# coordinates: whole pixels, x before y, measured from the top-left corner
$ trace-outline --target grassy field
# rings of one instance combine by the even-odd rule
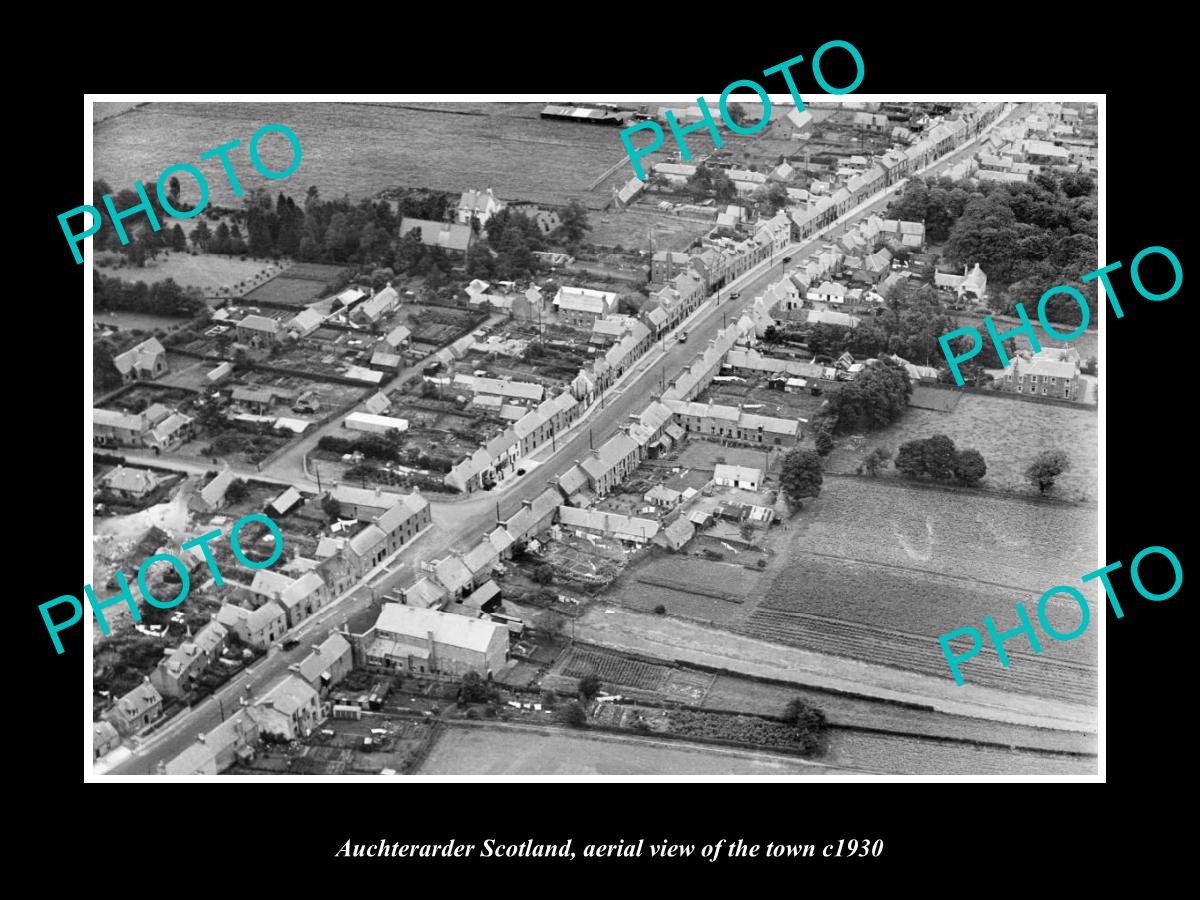
[[[616,128],[540,120],[540,103],[480,103],[392,104],[364,103],[151,103],[95,126],[95,173],[118,189],[139,180],[153,180],[162,169],[181,160],[195,160],[202,151],[239,137],[244,144],[230,157],[246,192],[262,187],[302,200],[309,185],[317,185],[323,198],[347,194],[353,199],[373,195],[388,186],[407,185],[455,192],[491,186],[499,197],[563,205],[574,197],[594,207],[609,201],[611,182],[627,180],[632,173],[627,162],[593,191],[588,187],[625,154]],[[304,149],[300,168],[284,182],[266,180],[250,166],[247,148],[252,132],[267,122],[283,122],[295,131]],[[219,162],[197,163],[208,177],[213,205],[237,205]],[[289,160],[286,141],[278,137],[281,154],[271,138],[262,142],[264,164],[282,169]],[[182,179],[184,201],[199,199],[194,179]]]
[[[593,736],[566,732],[529,733],[523,731],[473,727],[449,728],[440,736],[417,774],[426,775],[528,776],[587,775],[823,775],[825,768],[775,756],[765,757],[742,751],[704,748],[694,745]]]
[[[148,261],[144,268],[128,267],[98,269],[103,274],[117,277],[130,282],[143,281],[149,284],[171,278],[182,286],[194,286],[211,292],[234,290],[237,284],[268,276],[278,270],[278,266],[269,262],[214,255],[192,255],[184,253],[171,253],[167,256]]]
[[[870,449],[884,444],[896,451],[906,441],[939,433],[947,434],[959,448],[975,447],[984,457],[988,468],[983,487],[1034,495],[1038,490],[1024,479],[1023,471],[1041,450],[1064,450],[1071,460],[1071,469],[1059,478],[1053,495],[1067,499],[1095,501],[1098,497],[1098,415],[1096,409],[1060,407],[983,394],[964,394],[952,412],[909,408],[901,420],[886,429],[871,433],[856,451],[838,448],[826,462],[826,471],[851,473]]]
[[[822,495],[791,525],[790,540],[779,547],[783,560],[760,606],[740,630],[755,637],[948,677],[949,673],[935,636],[969,624],[979,628],[985,614],[1006,629],[1017,623],[1012,604],[1021,599],[1031,611],[1042,591],[1056,584],[1077,585],[1082,574],[1096,568],[1096,512],[1089,507],[1056,507],[980,495],[971,496],[857,479],[827,479]],[[1087,702],[1094,694],[1095,628],[1070,642],[1043,641],[1041,655],[1035,657],[1025,637],[1010,644],[1010,655],[1019,661],[1002,670],[993,652],[986,651],[964,666],[965,677],[998,686]],[[1074,601],[1056,597],[1047,606],[1049,619],[1060,631],[1072,631],[1080,620]],[[1093,618],[1097,615],[1094,596],[1089,596]]]

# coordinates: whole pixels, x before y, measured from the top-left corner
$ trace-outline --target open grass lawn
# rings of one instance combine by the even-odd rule
[[[772,775],[823,774],[827,769],[790,759],[757,756],[749,752],[726,749],[710,749],[684,743],[632,740],[564,731],[540,733],[477,727],[451,727],[441,734],[417,774],[426,775],[526,775]]]
[[[171,278],[182,286],[194,286],[212,292],[236,291],[236,284],[267,276],[279,270],[279,265],[266,260],[255,260],[249,257],[244,261],[239,258],[217,255],[192,255],[185,253],[172,252],[148,262],[144,268],[128,267],[98,269],[103,274],[117,277],[130,282],[143,281],[149,284]]]
[[[974,447],[984,456],[988,469],[982,484],[987,488],[1036,495],[1038,490],[1024,479],[1024,471],[1039,452],[1052,449],[1065,451],[1071,460],[1071,469],[1060,477],[1052,495],[1066,499],[1096,501],[1098,497],[1098,415],[1096,409],[1061,407],[990,395],[964,394],[951,412],[909,407],[900,421],[885,429],[868,434],[857,451],[836,449],[826,464],[826,471],[852,473],[869,450],[883,444],[895,451],[906,441],[944,432],[960,449]],[[898,475],[894,469],[887,469],[887,477]]]

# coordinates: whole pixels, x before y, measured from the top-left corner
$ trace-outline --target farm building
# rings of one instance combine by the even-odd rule
[[[344,425],[347,429],[359,431],[383,434],[391,430],[404,431],[408,430],[408,421],[403,419],[360,412],[352,412],[346,419]]]
[[[715,464],[713,481],[719,485],[739,488],[756,491],[763,480],[763,473],[761,469],[735,465],[721,464]]]

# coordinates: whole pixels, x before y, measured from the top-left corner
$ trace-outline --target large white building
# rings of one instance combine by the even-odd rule
[[[499,671],[506,661],[508,646],[507,626],[489,620],[477,619],[396,603],[384,604],[374,627],[363,636],[361,646],[368,664],[411,672],[461,675],[473,671],[485,677]]]

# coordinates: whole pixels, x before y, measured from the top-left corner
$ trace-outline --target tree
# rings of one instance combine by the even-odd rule
[[[559,701],[559,697],[555,691],[551,689],[545,689],[541,696],[541,703],[546,709],[551,710],[555,709]]]
[[[178,251],[186,251],[187,239],[180,225],[177,222],[167,233],[166,241],[171,250]]]
[[[552,584],[555,580],[553,567],[548,564],[541,564],[535,568],[531,576],[532,580],[539,584],[545,585]]]
[[[986,473],[986,464],[981,452],[972,448],[968,448],[959,452],[955,461],[954,474],[957,480],[966,485],[975,485]]]
[[[1056,450],[1047,450],[1038,454],[1026,471],[1026,477],[1039,488],[1039,492],[1043,494],[1054,486],[1056,477],[1070,469],[1070,460],[1064,452]]]
[[[821,741],[828,723],[823,711],[809,704],[801,698],[797,697],[790,701],[785,708],[783,721],[795,729],[794,739],[800,746],[805,755],[813,754],[820,749]]]
[[[666,608],[664,604],[659,604],[655,606],[654,612],[659,615],[664,615],[666,612]]]
[[[754,528],[749,521],[743,521],[739,527],[739,533],[744,542],[751,543],[754,536]]]
[[[827,456],[834,450],[834,442],[832,434],[828,428],[822,427],[817,429],[814,437],[816,449],[819,456]]]
[[[195,248],[201,250],[207,250],[209,244],[212,239],[212,233],[206,222],[200,221],[192,231],[190,236],[190,240]]]
[[[114,388],[122,384],[122,378],[113,361],[112,347],[105,341],[100,341],[93,346],[93,375],[96,385],[102,389]]]
[[[332,523],[340,518],[340,505],[336,499],[330,494],[326,494],[320,501],[321,509]]]
[[[780,479],[788,503],[795,508],[801,508],[804,499],[819,496],[823,479],[820,460],[817,454],[811,451],[796,449],[789,452],[784,458]]]
[[[579,681],[578,688],[579,695],[588,701],[592,700],[599,692],[601,688],[601,681],[598,675],[592,673],[582,677]]]
[[[561,614],[552,610],[545,610],[534,617],[533,622],[537,629],[549,638],[552,639],[562,634],[565,626],[565,620]]]
[[[560,224],[551,235],[552,238],[568,245],[576,245],[582,241],[586,232],[591,230],[591,226],[588,222],[586,206],[573,199],[568,205],[559,208]]]
[[[250,488],[246,488],[246,482],[236,477],[234,480],[229,482],[229,487],[226,488],[226,499],[231,503],[239,503],[246,498],[246,494],[250,493]]]
[[[558,714],[561,721],[573,727],[581,727],[587,724],[587,715],[585,710],[578,700],[573,700],[563,706],[559,707]]]
[[[477,672],[471,671],[464,675],[459,694],[459,702],[464,703],[486,703],[499,699],[499,689],[484,680]]]
[[[762,193],[761,202],[768,215],[773,215],[788,205],[789,199],[785,185],[778,182],[771,182]]]
[[[863,466],[867,473],[872,476],[876,476],[881,469],[886,468],[887,463],[891,460],[893,453],[891,449],[885,446],[878,446],[871,451],[864,459]]]

